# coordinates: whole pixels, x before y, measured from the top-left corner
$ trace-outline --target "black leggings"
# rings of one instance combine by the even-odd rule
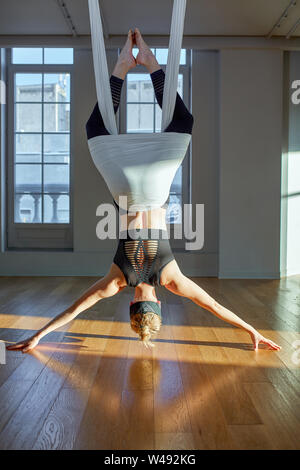
[[[172,121],[166,129],[165,132],[175,132],[192,134],[193,122],[193,117],[186,107],[179,94],[177,92],[175,108]],[[101,135],[108,135],[109,133],[105,127],[97,102],[86,125],[87,138],[89,139]],[[160,69],[150,74],[153,85],[157,102],[162,109],[163,94],[165,75],[164,70]],[[120,98],[123,80],[113,75],[110,78],[110,83],[115,114],[117,112],[120,102]]]

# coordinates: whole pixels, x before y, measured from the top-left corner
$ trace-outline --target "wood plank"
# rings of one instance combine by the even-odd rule
[[[284,346],[279,353],[262,349],[256,352],[250,349],[250,338],[246,333],[225,323],[187,299],[175,295],[160,287],[156,290],[163,307],[163,327],[156,341],[154,350],[145,349],[129,326],[128,304],[134,290],[129,289],[98,304],[65,327],[47,336],[31,354],[7,352],[7,366],[0,368],[0,449],[157,449],[161,450],[184,449],[299,449],[300,413],[300,381],[299,368],[292,362],[293,340],[299,337],[299,296],[300,276],[281,280],[222,280],[214,278],[192,278],[218,301],[232,310],[258,329]],[[14,341],[39,327],[69,304],[96,279],[67,277],[19,278],[0,277],[0,325],[3,329],[1,339]]]
[[[77,388],[73,389],[69,388],[62,388],[59,393],[38,437],[32,448],[35,450],[72,450],[80,424],[88,399],[89,393],[89,389],[80,390]]]
[[[53,406],[45,420],[42,428],[34,445],[34,449],[46,449],[50,450],[65,449],[73,449],[75,441],[79,431],[81,421],[89,398],[90,390],[94,382],[97,371],[99,366],[104,345],[103,336],[107,343],[109,333],[112,327],[111,317],[101,317],[109,308],[112,313],[117,305],[117,296],[115,296],[107,303],[107,299],[88,311],[84,312],[73,321],[69,332],[66,333],[67,338],[80,338],[81,343],[79,347],[77,356],[71,366],[69,372],[66,376],[63,386],[54,402]],[[72,345],[68,350],[72,350]]]
[[[205,331],[194,328],[195,338],[205,340],[199,352],[203,366],[212,384],[220,402],[227,424],[261,424],[261,420],[251,400],[242,387],[242,383],[243,375],[239,375],[240,369],[231,364],[225,352],[225,347],[219,342],[217,337],[212,329],[206,327]],[[188,316],[193,314],[195,306],[199,311],[201,307],[191,305]],[[205,315],[209,315],[209,312],[205,312]]]
[[[129,343],[130,331],[127,319],[128,315],[126,304],[128,305],[128,300],[125,295],[121,292],[114,322],[111,331],[111,339],[108,340],[102,355],[99,367],[91,390],[86,408],[74,446],[74,449],[82,450],[103,449],[115,449],[116,442],[120,441],[119,435],[122,431],[119,420],[122,395],[125,380],[125,376]]]
[[[194,443],[194,438],[192,433],[155,433],[155,449],[158,450],[196,450],[196,447]]]
[[[0,448],[4,450],[13,449],[17,450],[22,449],[32,449],[32,448],[43,425],[45,419],[64,381],[72,362],[73,362],[76,354],[65,354],[60,350],[54,353],[47,365],[32,385],[27,393],[6,425],[0,433]]]
[[[170,305],[162,301],[162,309],[163,323],[159,337],[159,341],[155,342],[155,347],[153,351],[154,367],[153,371],[154,393],[154,420],[156,433],[188,433],[192,432],[191,422],[188,410],[188,406],[184,391],[177,355],[172,332],[170,314]]]
[[[208,371],[204,365],[200,347],[197,341],[199,337],[188,327],[189,323],[188,314],[186,309],[182,312],[181,306],[176,306],[171,304],[169,308],[172,322],[172,327],[176,350],[182,378],[185,396],[187,401],[195,445],[197,449],[234,449],[234,443],[227,429],[227,424],[221,403],[211,380]],[[201,341],[205,341],[206,337],[206,329],[201,334]]]
[[[117,433],[114,448],[121,450],[136,450],[145,449],[154,450],[154,426],[153,413],[154,409],[153,398],[153,390],[141,390],[127,391],[123,391],[119,415],[118,419],[120,432]]]
[[[52,305],[55,305],[57,309],[61,309],[61,311],[70,304],[70,298],[73,298],[78,288],[79,280],[74,281],[66,283],[60,282],[60,288],[61,296],[57,299],[55,294],[49,304],[44,298],[40,296],[40,290],[38,290],[37,297],[32,296],[32,303],[28,301],[27,306],[23,305],[23,312],[24,316],[6,315],[1,317],[1,323],[5,322],[6,328],[1,331],[1,338],[15,342],[25,339],[47,322],[47,313],[52,314]],[[29,356],[17,351],[6,351],[7,365],[0,369],[0,385],[4,383],[17,367],[22,367],[19,371],[18,378],[15,375],[15,380],[20,380],[20,370],[25,371],[26,376],[22,380],[29,380],[28,373],[31,372],[33,381],[40,372],[40,368],[36,361],[32,361],[29,359],[25,359]],[[64,335],[63,328],[52,333],[42,340],[38,348],[45,348],[48,343],[52,340],[60,342]],[[28,316],[34,311],[38,311],[42,316]],[[50,290],[49,297],[54,292]],[[57,292],[57,286],[53,289]],[[25,366],[31,363],[30,367]],[[35,371],[35,366],[38,369]],[[23,360],[25,362],[23,367]]]
[[[251,398],[259,412],[266,427],[269,438],[276,449],[279,450],[300,449],[299,437],[300,433],[300,423],[283,400],[272,384],[264,383],[255,384],[253,383],[244,384],[245,389]]]
[[[264,425],[229,425],[228,427],[229,431],[238,447],[239,450],[276,450],[269,437],[269,436],[267,427],[263,424]]]

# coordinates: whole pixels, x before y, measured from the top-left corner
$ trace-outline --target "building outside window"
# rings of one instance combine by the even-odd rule
[[[9,146],[12,150],[9,156],[9,188],[13,188],[13,194],[9,194],[9,226],[8,247],[56,247],[66,248],[71,247],[71,205],[70,194],[71,142],[71,83],[73,56],[73,48],[14,48],[10,51],[9,80],[9,100],[11,104],[9,120]],[[55,231],[52,227],[60,225],[60,229]],[[24,226],[31,226],[28,231]]]

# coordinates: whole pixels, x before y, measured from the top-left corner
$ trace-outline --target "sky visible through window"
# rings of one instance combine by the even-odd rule
[[[73,48],[24,48],[13,48],[12,53],[12,64],[17,64],[73,64]]]

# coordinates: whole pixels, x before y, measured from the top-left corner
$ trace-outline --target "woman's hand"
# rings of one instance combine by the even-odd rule
[[[10,345],[5,348],[8,350],[19,350],[25,353],[31,350],[36,347],[39,342],[40,338],[36,334],[31,337],[18,343]]]
[[[258,331],[254,330],[249,332],[250,335],[254,346],[254,350],[258,350],[258,346],[260,342],[261,343],[268,345],[270,349],[276,350],[280,350],[281,348],[282,347],[278,345],[269,339],[268,339],[261,335]]]

